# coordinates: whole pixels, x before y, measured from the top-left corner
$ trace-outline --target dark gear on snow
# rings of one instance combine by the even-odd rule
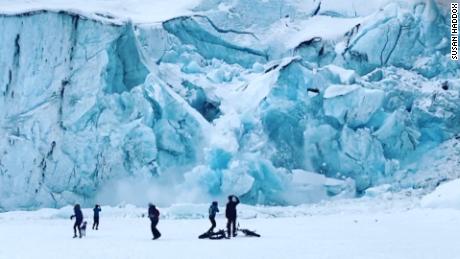
[[[238,229],[238,231],[240,231],[247,236],[252,237],[261,237],[259,233],[258,235],[255,231],[252,231],[248,229]]]
[[[216,232],[209,232],[209,231],[202,234],[197,238],[201,239],[208,239],[217,240],[226,238],[226,234],[224,229],[223,231],[222,229]]]
[[[85,221],[84,221],[81,226],[80,228],[80,232],[81,234],[80,238],[83,237],[87,236],[86,235],[87,222]]]

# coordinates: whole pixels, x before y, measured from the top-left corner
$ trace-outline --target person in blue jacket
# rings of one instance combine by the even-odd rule
[[[82,212],[79,204],[76,204],[74,207],[74,215],[73,215],[69,218],[72,220],[75,216],[75,223],[73,227],[74,231],[74,235],[73,238],[76,238],[77,236],[77,231],[78,229],[79,237],[80,238],[82,238],[81,227],[81,225],[83,221],[83,214]]]
[[[96,204],[94,208],[93,209],[94,214],[93,219],[93,224],[92,229],[94,230],[98,230],[99,222],[99,213],[101,212],[101,208],[100,205]]]
[[[218,206],[218,202],[214,200],[209,208],[209,219],[211,223],[211,228],[207,231],[209,232],[213,232],[215,227],[216,227],[216,223],[215,219],[216,215],[219,211]]]

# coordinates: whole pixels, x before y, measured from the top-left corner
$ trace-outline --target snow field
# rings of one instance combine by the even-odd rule
[[[460,248],[457,243],[460,238],[460,211],[446,209],[415,209],[404,211],[365,213],[339,213],[328,215],[316,215],[293,218],[244,219],[239,220],[242,227],[253,229],[263,236],[259,238],[248,238],[240,236],[230,240],[200,240],[196,237],[209,227],[208,219],[161,220],[158,227],[163,236],[158,240],[152,242],[148,218],[107,218],[102,215],[99,231],[87,230],[87,238],[72,240],[72,220],[59,219],[27,220],[21,219],[29,212],[24,212],[15,219],[0,221],[0,258],[44,258],[48,259],[59,258],[71,259],[76,258],[110,258],[114,259],[171,258],[205,259],[210,258],[268,258],[272,259],[289,258],[393,258],[409,259],[434,258],[460,258]],[[218,229],[225,225],[224,219],[218,218]]]
[[[458,186],[459,181],[453,181],[440,186],[433,192],[421,198],[422,194],[415,191],[411,193],[377,193],[372,197],[365,197],[358,199],[345,199],[309,205],[276,207],[239,205],[238,210],[240,227],[257,231],[263,237],[259,238],[244,237],[241,233],[238,237],[228,240],[200,240],[196,237],[209,228],[205,204],[178,204],[168,208],[160,208],[162,218],[158,226],[163,236],[158,240],[151,241],[150,222],[145,216],[145,209],[127,205],[102,208],[100,230],[96,231],[91,230],[92,214],[90,209],[82,210],[88,223],[87,236],[82,239],[72,239],[73,223],[68,217],[72,214],[71,206],[58,209],[42,209],[35,211],[16,211],[0,213],[0,258],[36,258],[40,259],[67,258],[111,258],[115,259],[172,258],[206,259],[211,258],[263,258],[270,259],[293,258],[344,258],[403,259],[460,258],[460,248],[457,243],[460,238],[460,212],[455,205],[460,199],[456,192],[451,191]],[[222,212],[217,215],[217,229],[225,228],[224,208],[220,208]]]

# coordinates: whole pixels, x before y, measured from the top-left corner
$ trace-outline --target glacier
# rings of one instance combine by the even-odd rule
[[[460,63],[450,60],[448,9],[444,1],[426,0],[395,1],[381,0],[351,0],[346,3],[329,0],[273,0],[259,1],[229,0],[197,0],[182,13],[149,17],[147,9],[138,17],[140,7],[124,16],[115,10],[103,11],[103,7],[51,6],[37,0],[32,7],[22,4],[0,6],[0,210],[60,207],[76,202],[90,205],[96,201],[107,204],[131,203],[141,205],[153,200],[162,205],[180,202],[205,202],[211,199],[224,199],[229,193],[238,194],[245,203],[286,205],[316,202],[327,199],[365,195],[369,188],[382,185],[393,191],[408,188],[432,189],[444,181],[460,177],[458,156],[460,145]]]

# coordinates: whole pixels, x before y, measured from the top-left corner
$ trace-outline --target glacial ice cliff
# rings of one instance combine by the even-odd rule
[[[460,177],[460,63],[450,60],[448,10],[442,1],[426,0],[395,1],[379,0],[363,1],[301,0],[202,0],[186,13],[163,21],[146,22],[101,12],[68,9],[36,8],[29,10],[0,10],[0,74],[0,210],[42,207],[59,207],[75,202],[90,204],[96,201],[113,204],[123,202],[143,204],[150,200],[163,204],[175,202],[202,202],[211,199],[223,199],[230,193],[239,194],[244,202],[266,204],[294,204],[317,201],[331,197],[351,197],[363,194],[368,188],[387,183],[391,191],[406,188],[432,188],[443,181]]]

